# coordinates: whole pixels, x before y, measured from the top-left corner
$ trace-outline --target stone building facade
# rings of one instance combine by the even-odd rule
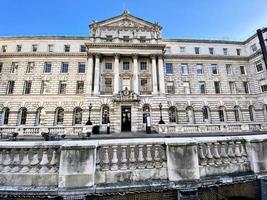
[[[157,23],[152,23],[131,15],[126,10],[123,14],[100,22],[93,22],[90,26],[91,36],[83,37],[56,36],[52,37],[0,37],[0,97],[1,127],[26,126],[77,126],[84,125],[88,120],[90,109],[90,120],[104,128],[109,124],[112,132],[131,131],[135,132],[144,131],[148,115],[151,116],[152,127],[157,125],[160,119],[160,113],[165,124],[178,125],[243,124],[247,125],[256,123],[263,125],[267,120],[267,100],[266,96],[267,84],[266,67],[264,63],[258,38],[256,34],[244,41],[201,40],[185,39],[167,39],[161,38],[162,27]],[[265,39],[267,38],[267,30],[265,27],[262,31]]]

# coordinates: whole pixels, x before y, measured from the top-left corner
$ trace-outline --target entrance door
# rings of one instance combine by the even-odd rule
[[[131,107],[122,107],[121,110],[121,131],[131,131]]]

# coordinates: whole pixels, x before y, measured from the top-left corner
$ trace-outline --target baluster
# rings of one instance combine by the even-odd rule
[[[57,171],[57,167],[56,169],[57,165],[56,167],[57,164],[56,151],[54,148],[52,152],[52,157],[50,163],[51,168],[49,172],[54,173],[58,172]]]
[[[49,171],[48,168],[49,161],[48,160],[48,149],[43,149],[42,152],[42,158],[40,163],[41,167],[39,171],[39,173],[47,173]]]
[[[38,165],[39,161],[38,156],[38,151],[37,149],[33,149],[32,152],[33,156],[32,154],[32,158],[30,164],[31,168],[29,172],[32,173],[36,173],[38,170]]]
[[[226,144],[228,143],[224,142],[221,142],[221,155],[223,163],[229,163],[228,154],[227,156],[226,149]]]
[[[135,164],[136,160],[135,155],[135,147],[136,146],[132,145],[130,147],[130,156],[129,160],[130,164],[130,169],[136,169],[136,165]]]
[[[157,144],[153,147],[155,148],[154,153],[155,151],[154,156],[155,167],[157,168],[161,168],[162,166],[160,162],[159,149],[160,145]]]
[[[153,168],[152,160],[151,149],[152,145],[146,145],[147,151],[146,159],[147,163],[146,168],[150,169]]]
[[[221,157],[219,153],[219,148],[218,150],[219,146],[219,142],[215,142],[214,145],[214,153],[215,163],[219,165],[220,164],[222,164]]]
[[[100,147],[97,147],[96,154],[96,170],[100,170]]]
[[[12,172],[14,173],[19,171],[20,169],[18,165],[20,165],[20,160],[19,155],[20,149],[14,149],[13,154],[12,168],[11,171]]]
[[[105,171],[109,170],[109,156],[108,152],[109,148],[108,146],[104,146],[103,149],[104,153],[103,158],[103,165],[102,170]]]
[[[125,170],[127,169],[127,159],[126,150],[127,146],[126,145],[122,145],[121,148],[122,153],[121,154],[121,165],[120,169]]]
[[[238,163],[242,162],[241,155],[240,146],[241,142],[240,141],[236,141],[235,144],[235,153],[236,159]]]
[[[112,146],[112,155],[111,166],[111,170],[116,171],[114,170],[118,170],[118,159],[117,150],[118,146]]]
[[[167,162],[166,151],[166,146],[165,145],[163,146],[162,144],[161,148],[162,146],[162,163],[163,167],[166,167],[167,166]]]
[[[144,157],[143,152],[144,154],[143,149],[144,145],[138,145],[138,166],[137,167],[141,169],[144,169],[145,168],[144,161]]]
[[[4,161],[3,156],[3,149],[0,149],[0,172],[3,168],[3,159]]]
[[[199,155],[200,165],[202,166],[206,166],[207,164],[207,162],[206,157],[204,153],[203,144],[199,144]]]
[[[11,170],[10,166],[11,162],[10,151],[10,149],[4,149],[3,152],[3,154],[5,157],[3,161],[4,168],[2,168],[4,169],[1,171],[5,173],[10,171]]]
[[[233,150],[234,146],[234,142],[232,141],[229,142],[228,151],[228,155],[230,159],[230,162],[233,163],[237,163],[236,158],[235,160],[235,155],[233,151],[235,150]]]
[[[19,171],[22,173],[27,173],[29,170],[29,163],[30,165],[29,156],[29,151],[28,149],[24,149],[22,150],[23,154],[23,158],[21,164],[23,166],[21,170]]]
[[[206,156],[208,160],[208,164],[211,165],[215,164],[214,163],[214,159],[213,156],[211,152],[211,146],[212,144],[211,143],[207,143],[206,145],[207,151],[207,155]]]
[[[241,157],[243,162],[247,162],[248,159],[247,158],[248,154],[247,156],[246,145],[245,143],[241,143]]]

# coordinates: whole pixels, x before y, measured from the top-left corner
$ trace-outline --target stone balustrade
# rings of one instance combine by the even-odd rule
[[[267,142],[267,135],[217,137],[165,138],[121,139],[77,141],[25,142],[0,142],[0,194],[8,195],[15,191],[17,193],[34,195],[34,191],[38,190],[38,195],[43,192],[46,195],[53,195],[56,190],[56,195],[64,197],[70,195],[83,195],[108,193],[124,191],[136,190],[145,187],[156,188],[163,184],[166,188],[180,187],[189,187],[186,183],[190,182],[190,187],[201,187],[202,183],[206,186],[215,182],[218,183],[223,182],[223,177],[234,177],[238,175],[238,180],[245,181],[247,175],[256,179],[267,174],[267,160],[266,156]],[[201,180],[206,179],[205,184]]]
[[[260,123],[225,123],[221,124],[162,124],[154,125],[154,130],[159,133],[163,134],[180,133],[195,133],[216,132],[233,132],[254,131],[266,131],[266,124]]]

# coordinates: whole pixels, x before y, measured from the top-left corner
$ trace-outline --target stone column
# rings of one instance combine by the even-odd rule
[[[117,54],[115,55],[114,68],[114,94],[118,94],[118,93],[120,89],[120,75],[119,77],[120,70],[119,59],[119,55]]]
[[[164,73],[163,58],[161,54],[158,58],[158,67],[159,77],[159,81],[160,95],[164,95],[165,93],[165,88]]]
[[[139,86],[138,71],[138,55],[133,55],[133,91],[138,94],[139,92]]]
[[[93,81],[92,83],[93,77],[93,55],[91,54],[89,54],[87,64],[87,70],[88,68],[87,77],[87,94],[91,95],[92,93],[92,85]]]
[[[100,80],[99,82],[100,76],[100,56],[97,54],[96,53],[95,60],[95,75],[94,79],[95,77],[94,82],[94,93],[95,95],[99,95],[99,86]]]
[[[157,69],[156,62],[156,58],[153,54],[153,56],[151,56],[152,62],[152,84],[153,92],[152,94],[154,95],[158,93],[157,78]]]

